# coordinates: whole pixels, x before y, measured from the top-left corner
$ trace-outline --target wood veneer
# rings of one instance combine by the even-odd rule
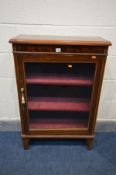
[[[45,36],[19,35],[9,40],[10,44],[12,42],[16,74],[17,86],[18,92],[20,113],[22,130],[22,137],[24,149],[28,148],[30,139],[39,138],[76,139],[80,138],[82,139],[86,139],[88,149],[92,149],[93,141],[95,134],[95,126],[102,82],[106,59],[107,57],[108,47],[112,43],[100,37],[68,36]]]

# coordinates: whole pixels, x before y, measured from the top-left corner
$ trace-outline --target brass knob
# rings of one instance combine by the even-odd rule
[[[21,88],[20,91],[23,92],[24,92],[24,88]]]

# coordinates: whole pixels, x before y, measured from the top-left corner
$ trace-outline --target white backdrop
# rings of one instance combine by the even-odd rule
[[[14,69],[14,65],[12,53],[12,47],[7,41],[12,37],[18,34],[27,34],[50,35],[96,35],[101,36],[111,41],[113,45],[109,50],[109,55],[107,60],[105,73],[100,102],[98,115],[98,119],[106,120],[106,119],[110,120],[115,119],[116,121],[116,1],[114,0],[50,0],[0,0],[0,120],[10,120],[19,119],[19,115],[17,95],[15,76]]]

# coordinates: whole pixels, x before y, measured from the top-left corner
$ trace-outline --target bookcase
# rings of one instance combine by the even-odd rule
[[[85,139],[87,144],[87,148],[91,149],[93,145],[93,140],[95,136],[95,126],[98,107],[103,76],[107,54],[108,48],[111,44],[111,42],[99,37],[61,36],[47,36],[25,35],[19,35],[9,40],[10,44],[12,42],[16,74],[19,104],[21,123],[21,133],[24,149],[28,149],[30,139],[39,138],[46,139]]]

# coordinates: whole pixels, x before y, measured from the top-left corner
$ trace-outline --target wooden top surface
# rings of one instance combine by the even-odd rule
[[[111,42],[100,37],[94,36],[57,36],[41,35],[19,35],[15,37],[14,37],[9,40],[10,43],[21,44],[43,44],[60,45],[80,45],[97,46],[109,46],[113,44]]]

